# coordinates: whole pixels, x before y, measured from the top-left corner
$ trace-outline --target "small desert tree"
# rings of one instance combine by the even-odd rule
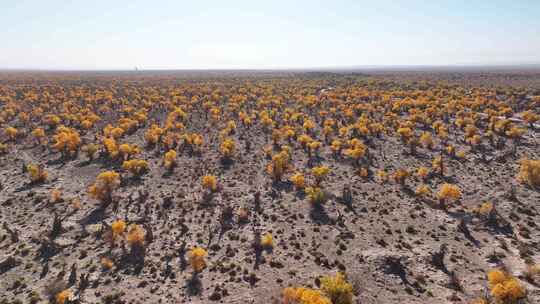
[[[121,182],[120,178],[120,174],[114,171],[106,171],[101,173],[97,176],[96,181],[89,187],[88,192],[92,198],[99,200],[102,204],[103,208],[107,206],[112,202],[112,198],[114,190],[118,188]]]
[[[532,187],[536,187],[540,186],[540,160],[522,159],[520,162],[520,167],[519,172],[517,176],[518,181],[522,183],[527,184]]]
[[[207,264],[205,259],[208,254],[206,250],[202,248],[198,247],[195,247],[189,251],[188,256],[188,260],[195,273],[199,273],[205,268]]]
[[[131,159],[133,160],[128,160],[124,161],[122,165],[122,169],[128,171],[136,178],[138,178],[145,173],[148,172],[149,168],[147,161],[139,159]]]
[[[440,204],[443,209],[446,209],[448,201],[455,201],[460,199],[461,197],[461,191],[458,186],[452,184],[448,184],[446,183],[441,186],[437,195],[439,199]]]
[[[352,284],[348,283],[345,278],[343,274],[338,273],[334,276],[326,276],[321,279],[321,289],[331,300],[332,304],[353,304],[353,288]]]
[[[28,173],[29,173],[31,182],[34,183],[41,183],[46,181],[48,177],[48,174],[46,170],[40,165],[30,164],[25,167],[25,168]]]

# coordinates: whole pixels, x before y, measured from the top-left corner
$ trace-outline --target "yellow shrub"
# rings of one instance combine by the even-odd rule
[[[281,130],[277,129],[276,129],[272,131],[272,135],[271,135],[273,143],[276,145],[278,144],[280,140],[283,136],[283,132]]]
[[[130,225],[129,230],[127,234],[126,239],[128,243],[131,247],[143,247],[144,243],[145,232],[139,225],[134,224]]]
[[[433,140],[430,132],[423,132],[419,139],[420,142],[424,148],[432,148],[433,146]]]
[[[58,116],[53,114],[49,114],[45,116],[43,120],[46,125],[53,127],[59,124],[60,124],[61,120],[62,119]]]
[[[353,289],[351,284],[346,281],[344,277],[341,273],[338,273],[334,276],[326,276],[321,279],[321,289],[331,300],[332,304],[353,304]]]
[[[122,137],[125,132],[125,130],[119,127],[113,127],[110,125],[108,125],[104,128],[103,133],[105,137],[111,137],[115,139],[120,139],[118,138]]]
[[[116,220],[111,224],[112,238],[114,239],[119,236],[123,235],[124,232],[126,228],[126,224],[125,221],[121,220]]]
[[[438,193],[437,194],[438,198],[442,201],[453,200],[457,200],[461,198],[461,192],[458,186],[444,183],[441,187]]]
[[[192,144],[195,146],[200,148],[202,146],[203,142],[203,136],[199,134],[192,134]]]
[[[170,150],[164,154],[164,166],[169,170],[171,170],[176,165],[177,159],[176,161],[177,153],[175,150]]]
[[[207,189],[211,191],[216,191],[217,189],[217,180],[215,176],[211,175],[206,175],[202,177],[202,184],[203,188]]]
[[[103,269],[108,270],[112,269],[113,266],[114,268],[114,263],[111,259],[104,257],[102,258],[101,258],[100,262]]]
[[[30,164],[26,166],[26,170],[27,170],[30,176],[30,180],[33,182],[45,182],[48,177],[48,173],[40,166],[32,164]]]
[[[134,114],[134,119],[140,124],[144,124],[147,120],[147,112],[146,114],[145,110],[142,110],[137,113]]]
[[[502,283],[508,279],[508,274],[504,271],[498,269],[494,269],[494,270],[489,271],[487,275],[488,279],[488,282],[491,288],[498,284]]]
[[[93,159],[99,149],[98,145],[97,145],[93,143],[91,143],[84,145],[82,148],[82,150],[86,155],[89,159]]]
[[[512,302],[514,302],[525,297],[526,295],[526,290],[522,284],[515,278],[511,278],[504,283],[504,287],[507,293],[506,298],[510,300]]]
[[[113,171],[105,171],[98,175],[94,184],[89,187],[88,191],[91,197],[97,199],[101,201],[110,201],[112,193],[115,189],[119,187],[120,183],[120,176],[117,172]]]
[[[464,130],[465,132],[465,138],[470,138],[476,135],[478,131],[478,127],[477,129],[474,125],[470,125],[465,126]]]
[[[428,168],[424,167],[419,167],[416,174],[419,178],[423,179],[426,179],[428,176],[430,172]]]
[[[415,193],[420,196],[425,196],[429,194],[431,192],[428,186],[424,184],[420,184],[416,189]]]
[[[115,159],[118,157],[119,153],[118,146],[115,139],[111,137],[112,138],[104,138],[103,140],[103,144],[108,154],[111,159]]]
[[[64,153],[73,155],[78,151],[81,141],[79,133],[75,130],[67,127],[59,126],[56,134],[52,137],[55,141],[52,147],[56,150]]]
[[[313,121],[309,119],[306,119],[303,124],[303,128],[307,131],[309,131],[315,128],[315,125]]]
[[[273,180],[276,182],[281,181],[282,178],[285,173],[289,168],[289,164],[290,156],[286,149],[284,150],[279,153],[273,156],[272,159],[271,163],[267,165],[267,173],[272,176]]]
[[[531,125],[540,120],[540,115],[537,114],[530,110],[522,113],[523,120],[529,124],[530,125]]]
[[[478,206],[474,211],[481,215],[486,216],[491,212],[493,208],[493,204],[490,202],[485,202]]]
[[[147,143],[147,145],[154,145],[158,143],[164,131],[163,129],[154,124],[145,132],[144,137]]]
[[[178,143],[182,137],[181,136],[179,133],[168,132],[162,139],[163,146],[165,150],[168,150],[174,148],[177,143],[178,145]]]
[[[482,142],[482,138],[481,136],[477,134],[478,135],[473,135],[473,136],[466,139],[466,142],[474,146],[480,144]]]
[[[250,126],[252,124],[252,120],[251,118],[246,116],[247,117],[242,118],[242,123],[247,126]]]
[[[443,165],[443,160],[441,156],[437,156],[433,159],[432,164],[432,169],[436,172],[442,175],[443,174],[444,174],[445,169]]]
[[[367,178],[369,176],[369,172],[367,168],[363,167],[361,168],[357,171],[357,173],[358,175],[363,178]]]
[[[341,151],[342,147],[342,142],[339,140],[333,140],[330,147],[332,151],[336,154],[337,154]]]
[[[308,147],[310,152],[315,152],[319,150],[322,145],[323,144],[319,141],[315,141],[315,140],[308,144]]]
[[[448,145],[448,147],[447,145],[445,149],[447,153],[447,154],[451,155],[455,155],[455,147],[452,145]]]
[[[46,136],[45,131],[41,128],[36,128],[31,132],[32,136],[38,140],[39,140],[45,137]]]
[[[197,146],[203,145],[202,144],[202,137],[199,135],[194,133],[192,134],[186,134],[188,133],[184,134],[180,137],[183,139],[184,143],[185,144],[193,148]],[[200,139],[200,143],[198,142]]]
[[[127,144],[121,144],[118,146],[118,150],[120,154],[123,158],[125,160],[136,155],[140,153],[140,152],[139,148],[135,145],[131,145],[126,143]]]
[[[282,294],[283,304],[332,304],[331,300],[327,297],[320,291],[308,288],[300,287],[296,288],[288,287],[283,290]]]
[[[326,125],[325,125],[323,129],[323,133],[327,139],[328,138],[332,135],[333,132],[334,134],[334,128],[332,126]]]
[[[66,289],[62,291],[57,294],[56,293],[55,300],[56,304],[63,304],[67,302],[65,301],[68,301],[71,296],[71,295],[70,291]]]
[[[266,233],[261,239],[261,246],[267,248],[271,248],[274,246],[273,237],[270,233]]]
[[[301,189],[305,188],[305,179],[302,173],[295,173],[294,175],[290,177],[290,180],[294,185],[297,189]]]
[[[403,184],[405,183],[406,178],[410,176],[410,172],[405,169],[399,169],[394,173],[393,177],[396,183]]]
[[[9,148],[8,144],[0,143],[0,154],[6,154],[8,152]]]
[[[51,203],[57,203],[61,201],[62,199],[62,193],[60,189],[56,188],[51,191],[50,200]]]
[[[235,150],[235,143],[231,138],[227,138],[221,143],[220,148],[220,152],[224,158],[231,158]]]
[[[365,154],[367,150],[367,147],[362,143],[357,143],[353,147],[344,150],[344,154],[349,157],[356,161],[357,161],[362,158]]]
[[[16,128],[12,127],[8,127],[6,128],[5,129],[5,133],[7,137],[11,140],[15,140],[17,137],[19,133],[19,132]]]
[[[349,133],[350,129],[347,127],[340,127],[338,130],[339,136],[344,137]]]
[[[307,187],[305,191],[307,194],[309,201],[313,204],[321,204],[325,202],[326,200],[326,195],[322,189],[318,187]]]
[[[524,286],[515,278],[506,272],[501,270],[496,269],[488,272],[488,281],[491,295],[497,303],[501,303],[508,304],[515,303],[526,296],[526,290]]]
[[[235,121],[233,120],[229,120],[231,121],[228,121],[227,126],[227,130],[228,128],[231,132],[232,131],[236,130],[237,127]]]
[[[524,135],[526,131],[524,129],[513,126],[510,129],[505,132],[506,136],[510,137],[508,138],[516,139],[520,138]]]
[[[23,112],[19,113],[19,120],[26,123],[27,122],[28,122],[30,118],[29,114],[25,113],[26,112]]]
[[[122,118],[118,121],[119,127],[119,128],[128,132],[130,132],[134,130],[138,127],[138,122],[135,120],[128,118],[124,118],[126,117]]]
[[[406,141],[413,136],[414,132],[409,128],[408,127],[404,127],[402,128],[398,128],[397,132],[400,136],[403,141]]]
[[[528,184],[530,186],[540,186],[540,160],[521,159],[520,164],[520,169],[517,178],[519,182]]]
[[[88,130],[92,128],[93,126],[93,122],[89,120],[82,120],[80,123],[81,127],[86,130]]]
[[[149,167],[147,161],[139,159],[134,159],[132,160],[127,160],[123,162],[122,167],[123,170],[127,170],[135,176],[139,176],[143,174],[148,171]]]
[[[376,173],[377,178],[378,178],[381,183],[385,183],[388,179],[388,174],[383,170],[378,170]]]
[[[205,258],[208,254],[206,250],[202,248],[198,247],[195,247],[189,251],[188,256],[188,260],[191,266],[194,270],[196,272],[200,272],[206,267],[206,263]]]
[[[303,148],[307,147],[308,144],[313,140],[310,136],[306,134],[303,134],[299,136],[297,140],[301,144]]]
[[[330,168],[326,166],[320,166],[312,168],[311,172],[315,178],[317,186],[318,185],[319,185],[330,172]]]

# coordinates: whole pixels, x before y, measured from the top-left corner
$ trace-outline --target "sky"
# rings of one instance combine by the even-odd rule
[[[207,1],[93,0],[89,1],[63,0],[0,0],[0,69],[112,70],[153,69],[269,69],[408,65],[499,65],[540,63],[540,0],[425,0],[385,0],[283,1],[279,0],[259,1]]]

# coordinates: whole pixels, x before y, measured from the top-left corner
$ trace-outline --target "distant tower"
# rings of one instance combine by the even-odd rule
[[[138,71],[138,67],[135,66],[135,71]]]

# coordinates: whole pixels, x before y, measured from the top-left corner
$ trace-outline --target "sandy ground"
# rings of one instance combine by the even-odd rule
[[[316,159],[310,162],[306,153],[295,143],[292,153],[293,165],[298,170],[309,172],[310,166],[321,164],[332,168],[323,185],[329,197],[321,209],[314,208],[288,181],[275,186],[264,170],[269,161],[261,149],[271,140],[258,123],[248,130],[240,126],[232,137],[237,145],[232,162],[224,166],[218,151],[218,129],[211,127],[200,110],[193,110],[187,123],[189,130],[205,135],[205,146],[201,156],[179,151],[178,166],[168,175],[162,165],[163,151],[143,148],[137,158],[148,160],[150,171],[137,180],[123,174],[122,186],[115,192],[119,208],[100,210],[98,202],[88,196],[87,189],[101,171],[114,169],[122,173],[121,164],[101,157],[89,162],[83,154],[66,161],[58,153],[34,146],[29,138],[11,145],[10,152],[0,156],[0,221],[17,234],[16,241],[5,227],[0,228],[0,262],[11,259],[8,266],[0,267],[0,299],[6,304],[18,299],[25,303],[46,303],[46,289],[57,283],[69,288],[74,300],[83,303],[270,303],[287,286],[317,286],[318,277],[343,272],[353,284],[357,303],[465,303],[483,294],[487,287],[485,271],[503,265],[527,287],[529,303],[540,303],[540,289],[522,276],[527,260],[537,262],[540,257],[539,192],[515,182],[520,157],[540,159],[540,131],[528,129],[514,156],[510,141],[498,148],[489,148],[487,163],[459,139],[464,136],[461,130],[451,130],[451,140],[458,149],[468,151],[465,159],[446,158],[448,170],[444,178],[433,176],[426,183],[435,193],[445,181],[460,186],[462,197],[445,211],[429,203],[413,194],[421,179],[414,176],[408,179],[405,188],[393,182],[380,183],[375,176],[360,177],[347,159],[333,157],[329,146],[324,146]],[[413,155],[394,135],[383,135],[368,143],[374,161],[371,170],[384,168],[390,173],[399,168],[431,167],[431,161],[441,151],[421,148]],[[274,85],[274,94],[287,96],[299,87],[312,94],[332,85],[337,90],[365,86],[349,76],[302,76],[269,78],[253,76],[258,86]],[[145,245],[144,262],[128,260],[128,245],[110,246],[106,227],[117,219],[140,224],[152,232],[153,240]],[[184,79],[176,84],[170,78],[157,84],[118,82],[117,87],[159,88],[161,97],[173,87],[210,85],[230,95],[253,80],[247,79],[198,80],[188,85]],[[208,266],[199,276],[200,286],[193,288],[193,271],[186,263],[186,253],[193,245],[208,249]],[[468,211],[485,201],[496,203],[498,222],[492,225]],[[220,189],[208,202],[202,203],[201,177],[206,173],[218,177]],[[32,184],[22,168],[29,163],[43,164],[49,174],[48,182]],[[252,246],[257,232],[273,234],[274,250],[260,252]],[[230,206],[235,214],[241,207],[249,210],[248,222],[240,222],[236,215],[223,224],[222,212]],[[107,79],[81,81],[56,80],[59,87],[104,85]],[[120,140],[144,147],[145,126]],[[438,267],[431,260],[443,244],[447,247],[443,267]],[[63,218],[61,234],[50,238],[55,213]],[[2,89],[27,90],[20,79],[3,82]],[[345,185],[350,185],[353,199],[349,206],[340,199]],[[149,120],[163,123],[165,115],[154,107],[149,113]],[[49,203],[50,192],[60,187],[64,201]],[[110,270],[101,269],[101,257],[109,257],[116,265]],[[93,141],[97,128],[83,135],[85,141]],[[465,234],[458,228],[463,218],[471,234]],[[512,185],[516,187],[516,199],[507,197]],[[80,210],[73,209],[73,198],[81,201]],[[115,122],[118,117],[114,115],[99,123]],[[461,287],[451,285],[452,273]],[[404,91],[411,92],[418,88],[411,86]],[[257,192],[260,196],[260,207],[256,203]]]

